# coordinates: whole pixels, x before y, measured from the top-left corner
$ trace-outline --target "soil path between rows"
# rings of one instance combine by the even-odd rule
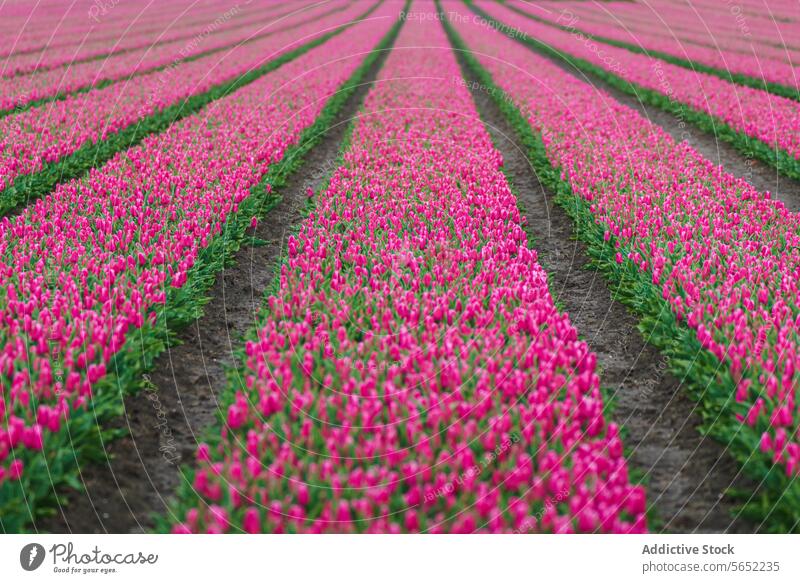
[[[665,358],[643,338],[637,327],[638,319],[614,298],[615,292],[598,271],[592,269],[585,245],[576,239],[573,222],[562,208],[554,204],[552,195],[540,182],[515,132],[487,91],[466,66],[460,56],[463,73],[472,92],[481,117],[503,157],[505,169],[517,194],[520,207],[527,219],[527,230],[542,265],[549,274],[551,295],[567,313],[581,336],[597,355],[602,383],[613,396],[611,419],[625,427],[629,464],[644,475],[648,499],[655,509],[661,524],[657,529],[668,532],[749,532],[752,528],[734,516],[734,505],[724,494],[726,488],[740,486],[741,479],[736,463],[725,452],[723,446],[699,433],[700,417],[680,381],[669,372]]]
[[[339,113],[331,128],[305,157],[305,162],[279,191],[281,200],[258,224],[253,235],[267,244],[249,245],[250,236],[217,278],[209,293],[210,301],[204,308],[204,315],[188,327],[177,332],[178,341],[157,358],[148,377],[148,389],[124,398],[126,413],[118,426],[128,429],[128,435],[107,445],[108,463],[92,465],[80,470],[85,491],[71,494],[57,515],[37,523],[37,530],[48,532],[93,533],[140,533],[153,528],[155,515],[167,512],[171,496],[186,478],[181,466],[193,463],[197,445],[210,427],[214,426],[220,411],[219,393],[226,385],[226,369],[235,363],[235,350],[242,345],[242,336],[255,325],[264,294],[270,287],[285,240],[304,218],[308,188],[319,189],[335,167],[346,131],[392,47],[383,51]]]

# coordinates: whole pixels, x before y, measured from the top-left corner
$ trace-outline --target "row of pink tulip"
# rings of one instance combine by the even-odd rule
[[[795,39],[800,29],[797,22],[785,19],[791,10],[770,2],[770,10],[763,10],[764,6],[757,0],[730,1],[722,7],[714,0],[710,3],[694,2],[690,5],[672,0],[655,0],[646,4],[632,3],[615,6],[613,12],[601,6],[579,2],[533,4],[512,0],[519,6],[538,11],[545,7],[558,13],[564,10],[600,23],[612,23],[626,27],[645,27],[649,24],[651,31],[692,41],[709,46],[718,46],[724,50],[757,51],[764,49],[784,49],[783,56],[798,52],[798,45]]]
[[[125,45],[129,39],[148,35],[151,43],[165,33],[165,23],[171,28],[202,24],[230,7],[227,3],[217,0],[195,2],[191,0],[157,4],[136,1],[113,4],[108,1],[88,0],[76,2],[55,2],[48,6],[42,3],[18,4],[30,9],[12,16],[9,12],[11,8],[7,3],[0,8],[0,34],[9,41],[0,51],[0,57],[13,59],[24,54],[35,53],[41,57],[43,63],[47,63],[51,54],[57,55],[60,50],[67,50],[75,54],[92,57],[92,50],[106,49],[98,55],[121,49],[117,44]],[[120,31],[124,31],[124,36],[120,39]],[[103,13],[101,7],[107,6]]]
[[[797,12],[795,0],[770,0],[769,4],[756,0],[741,0],[737,2],[730,2],[726,7],[731,10],[733,17],[740,12],[749,21],[754,21],[761,27],[769,25],[773,28],[758,29],[768,33],[778,31],[789,33],[797,30],[800,25],[800,16]],[[703,17],[704,21],[709,25],[713,23],[714,9],[719,9],[719,3],[715,0],[694,0],[692,4]],[[654,0],[655,5],[667,4],[668,5],[681,4],[681,0]]]
[[[8,2],[0,6],[0,33],[16,32],[27,35],[37,33],[44,39],[48,29],[51,35],[61,25],[66,31],[70,31],[74,34],[87,34],[93,30],[93,21],[87,19],[88,8],[96,4],[95,0],[50,0],[41,2]],[[107,21],[120,23],[135,20],[134,15],[139,12],[141,21],[153,19],[157,10],[149,9],[139,1],[112,6],[117,9],[112,11],[107,10]],[[176,13],[189,11],[192,4],[196,5],[195,10],[200,10],[212,4],[213,0],[201,0],[197,2],[182,0],[177,1],[163,7],[163,13],[168,17]],[[3,47],[4,51],[11,47]]]
[[[756,54],[751,45],[748,51],[745,43],[738,45],[715,35],[712,44],[702,34],[674,30],[672,22],[681,22],[682,12],[671,6],[657,11],[658,17],[662,18],[667,30],[654,29],[652,22],[657,19],[652,14],[650,21],[638,25],[624,21],[625,7],[615,11],[613,16],[605,14],[601,8],[591,5],[589,9],[572,11],[566,8],[559,12],[551,13],[547,21],[583,32],[635,45],[649,51],[658,51],[703,65],[791,87],[797,87],[799,72],[795,63],[800,63],[800,53],[788,54],[786,48],[759,46]],[[514,2],[514,6],[532,14],[526,2]]]
[[[800,20],[797,16],[796,4],[791,0],[770,0],[769,6],[759,0],[731,0],[721,7],[716,0],[699,0],[686,7],[681,13],[687,17],[677,22],[689,30],[704,34],[712,41],[716,36],[716,29],[725,34],[725,42],[736,41],[746,41],[758,46],[783,46],[795,52],[800,49],[797,39],[800,32]],[[652,5],[656,11],[676,8],[676,0],[654,0]]]
[[[201,250],[208,247],[271,166],[281,160],[285,152],[316,119],[331,96],[349,79],[368,51],[375,47],[397,18],[398,4],[387,2],[368,19],[200,112],[171,126],[166,132],[146,138],[139,146],[121,153],[83,179],[59,185],[51,194],[25,209],[19,216],[0,218],[0,387],[0,483],[9,478],[49,483],[54,476],[25,474],[25,459],[36,463],[38,451],[58,452],[60,443],[73,455],[68,428],[75,413],[91,405],[94,387],[108,374],[111,358],[122,350],[138,351],[136,331],[162,310],[170,289],[196,284],[188,278]]]
[[[10,79],[0,79],[0,110],[20,107],[30,102],[52,97],[60,93],[70,93],[82,88],[90,87],[104,81],[112,81],[124,79],[141,72],[168,66],[173,67],[180,66],[185,59],[195,57],[205,52],[231,49],[244,42],[256,42],[259,37],[269,36],[342,9],[346,4],[340,1],[327,3],[322,7],[300,10],[290,9],[274,12],[267,18],[254,19],[239,26],[206,36],[194,35],[188,39],[177,40],[130,51],[103,59],[92,60]],[[223,53],[216,52],[217,61],[223,58]]]
[[[729,419],[716,420],[757,449],[759,445],[791,480],[800,474],[800,448],[797,391],[800,363],[800,216],[746,182],[723,172],[683,142],[677,144],[668,134],[635,112],[488,26],[452,20],[479,61],[517,105],[534,130],[541,134],[549,161],[577,196],[589,202],[593,218],[605,227],[605,239],[617,246],[616,263],[632,262],[658,288],[679,322],[693,330],[699,343],[729,369],[732,388],[723,380],[704,388],[703,400],[733,409]],[[460,3],[448,2],[451,11],[467,11]]]
[[[800,160],[800,103],[759,90],[734,84],[715,76],[694,71],[645,55],[597,42],[532,20],[498,4],[480,4],[488,14],[505,25],[522,32],[569,56],[580,58],[629,82],[664,95],[677,102],[709,115],[735,130],[766,143],[769,147],[784,150],[795,160]]]
[[[667,0],[656,0],[646,4],[630,3],[616,7],[610,11],[601,6],[584,3],[568,2],[555,7],[550,3],[548,17],[554,14],[567,16],[572,15],[582,20],[640,32],[650,32],[666,38],[674,38],[700,45],[719,48],[722,52],[733,51],[752,55],[756,52],[778,60],[798,62],[799,50],[795,39],[800,31],[796,23],[783,22],[756,8],[747,2],[732,2],[720,10],[718,4],[707,7],[695,2],[691,6]],[[541,17],[543,6],[512,0],[514,5],[536,13]]]
[[[630,482],[618,429],[605,421],[595,357],[548,293],[547,275],[528,246],[516,200],[502,171],[503,163],[479,117],[462,77],[431,2],[417,2],[355,125],[348,151],[296,236],[288,239],[288,259],[281,271],[279,292],[265,304],[263,322],[246,347],[245,388],[233,395],[218,441],[199,446],[193,483],[184,487],[173,532],[454,532],[640,532],[646,529],[644,491]]]
[[[255,42],[236,47],[219,54],[215,54],[83,94],[75,94],[63,100],[0,119],[0,189],[9,185],[19,176],[38,172],[45,164],[55,162],[73,153],[86,144],[97,143],[110,135],[166,108],[240,76],[288,52],[353,20],[365,12],[362,3],[354,3],[345,9],[323,17],[296,29],[283,31]]]
[[[2,69],[3,83],[3,95],[39,93],[43,97],[106,79],[115,79],[139,70],[154,68],[193,54],[236,43],[248,38],[279,17],[292,14],[303,9],[304,5],[264,10],[262,3],[241,7],[222,8],[198,22],[162,23],[161,29],[147,29],[138,34],[128,33],[122,38],[100,38],[90,43],[82,43],[77,47],[63,46],[49,47],[44,51],[12,56],[6,59]],[[73,80],[79,75],[84,81]],[[54,91],[44,93],[48,87]]]

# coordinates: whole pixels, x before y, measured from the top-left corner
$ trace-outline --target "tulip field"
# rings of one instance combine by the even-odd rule
[[[502,5],[486,2],[477,5],[488,20],[494,19],[559,53],[579,68],[598,73],[623,90],[633,92],[644,99],[668,109],[677,109],[686,118],[695,120],[705,128],[716,133],[723,140],[732,142],[746,153],[757,156],[793,178],[800,179],[800,90],[795,67],[787,64],[780,77],[791,86],[786,97],[773,94],[760,88],[756,88],[726,80],[715,74],[691,67],[687,68],[667,61],[612,45],[606,45],[600,51],[593,42],[576,41],[576,37],[587,38],[579,33],[554,27],[531,19]]]
[[[735,9],[709,0],[633,2],[442,0],[350,0],[115,2],[51,0],[0,5],[0,145],[0,519],[1,532],[314,533],[791,533],[800,531],[800,216],[792,208],[800,194],[799,14],[790,0],[741,0]],[[678,131],[727,144],[719,160],[709,160]],[[776,181],[779,193],[761,189],[741,167]]]

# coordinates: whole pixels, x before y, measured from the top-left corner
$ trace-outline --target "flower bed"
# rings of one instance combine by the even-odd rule
[[[271,186],[298,163],[288,152],[301,152],[324,131],[374,55],[364,56],[386,36],[400,8],[396,3],[385,3],[370,20],[355,25],[336,38],[154,137],[119,155],[84,179],[66,183],[16,217],[0,219],[0,379],[3,389],[0,405],[0,513],[5,528],[12,530],[52,500],[52,489],[75,484],[78,466],[103,432],[102,422],[121,411],[120,393],[135,388],[140,370],[163,348],[164,320],[174,324],[195,318],[205,289],[243,235],[244,227],[269,199]]]
[[[344,2],[325,5],[321,8],[307,10],[285,9],[267,18],[262,17],[206,36],[197,33],[192,37],[152,45],[147,45],[138,50],[129,50],[118,54],[83,62],[67,61],[63,67],[51,67],[47,70],[0,81],[0,110],[22,109],[28,106],[79,91],[84,92],[91,89],[103,87],[115,81],[123,80],[131,84],[130,77],[165,67],[174,68],[212,51],[223,67],[226,60],[224,49],[231,49],[243,43],[256,42],[260,37],[269,36],[289,28],[302,27],[308,21],[307,29],[311,30],[312,22],[319,17],[342,10],[346,6]],[[223,22],[229,12],[222,12],[218,19]],[[206,59],[207,68],[211,67],[212,59]],[[304,36],[301,30],[297,37]]]
[[[595,73],[622,90],[636,94],[640,99],[676,113],[686,121],[693,121],[748,153],[754,154],[775,165],[789,176],[800,178],[800,105],[797,101],[726,81],[716,76],[686,69],[643,54],[637,54],[624,49],[600,43],[532,20],[500,5],[481,3],[481,10],[489,17],[497,20],[513,34],[525,33],[525,41],[567,60],[580,69]]]
[[[510,2],[508,5],[539,18],[574,31],[590,34],[599,41],[617,45],[636,52],[648,53],[659,58],[690,68],[709,68],[725,77],[746,76],[757,87],[764,88],[764,83],[785,86],[784,95],[797,97],[798,68],[791,62],[800,63],[800,53],[787,46],[780,47],[768,43],[770,38],[779,43],[781,37],[776,37],[775,22],[760,26],[757,19],[746,20],[745,36],[732,10],[734,6],[721,10],[717,5],[711,11],[695,6],[689,7],[667,2],[657,2],[646,5],[632,3],[616,6],[612,16],[604,8],[589,4],[582,5],[570,4],[549,11],[523,2]],[[708,31],[713,21],[713,35]],[[791,42],[793,34],[783,40]]]
[[[318,196],[298,234],[290,238],[277,292],[266,300],[261,323],[245,348],[244,386],[230,388],[228,413],[217,436],[197,450],[198,469],[181,493],[174,532],[642,532],[645,528],[645,492],[630,483],[618,428],[605,422],[595,358],[548,293],[547,277],[527,243],[516,201],[502,171],[502,161],[480,119],[431,3],[416,2],[354,128],[340,165]]]
[[[103,89],[80,94],[11,116],[0,119],[0,189],[9,187],[18,177],[38,172],[79,151],[80,155],[92,159],[96,158],[96,145],[130,127],[137,129],[152,117],[161,115],[171,121],[177,112],[163,113],[175,105],[180,111],[185,101],[212,91],[216,88],[248,76],[255,77],[270,63],[362,15],[365,9],[364,5],[354,4],[345,10],[311,22],[304,28],[289,30],[233,49],[224,55],[213,55],[139,77],[129,83],[117,83]],[[51,173],[61,174],[61,169],[57,167]]]
[[[453,18],[452,25],[472,52],[486,84],[500,88],[496,93],[510,98],[499,103],[530,141],[530,158],[573,215],[607,273],[623,283],[630,303],[645,315],[654,339],[670,356],[705,409],[706,430],[726,444],[762,489],[752,495],[750,507],[775,527],[795,528],[800,506],[797,389],[798,350],[800,249],[800,215],[708,162],[685,143],[676,143],[668,134],[639,115],[492,28],[468,19]],[[455,13],[466,9],[454,2],[444,6]]]

